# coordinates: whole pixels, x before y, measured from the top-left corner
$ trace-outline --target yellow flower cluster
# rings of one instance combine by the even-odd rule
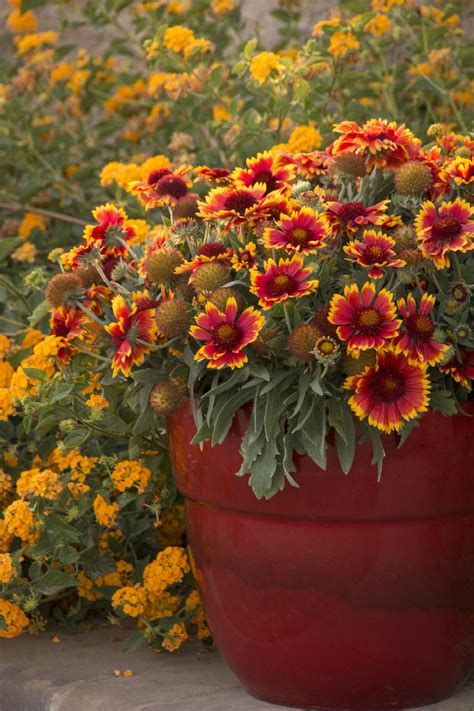
[[[231,12],[236,8],[237,2],[236,0],[211,0],[211,9],[213,13],[217,16],[221,16],[227,14]]]
[[[211,633],[208,626],[200,597],[198,591],[194,590],[187,598],[185,604],[185,608],[187,612],[194,610],[195,612],[191,620],[197,627],[197,637],[202,640],[210,637]]]
[[[9,551],[11,543],[12,537],[7,528],[6,522],[2,519],[0,519],[0,553],[5,553]]]
[[[112,597],[112,603],[113,607],[121,609],[128,616],[136,618],[144,615],[146,604],[147,603],[145,590],[139,585],[133,586],[126,586],[116,591]]]
[[[138,79],[132,85],[121,85],[116,88],[114,93],[106,100],[104,106],[109,113],[114,113],[120,110],[129,104],[134,103],[146,94],[146,85],[142,79]]]
[[[27,502],[21,499],[18,499],[11,503],[4,511],[4,521],[6,529],[6,533],[11,537],[19,537],[24,544],[31,544],[35,542],[38,536],[35,530],[35,520]]]
[[[185,512],[183,504],[178,504],[169,511],[162,514],[157,528],[157,539],[162,547],[173,546],[178,546],[181,544],[185,530]]]
[[[249,71],[253,79],[262,85],[270,76],[276,77],[281,73],[283,66],[278,55],[272,52],[264,51],[253,57],[249,67]]]
[[[106,187],[114,183],[124,190],[126,190],[130,182],[135,181],[144,180],[151,171],[163,168],[169,168],[171,164],[168,158],[163,155],[158,155],[146,159],[142,164],[132,163],[128,163],[112,162],[105,165],[100,174],[100,182],[102,186]]]
[[[137,462],[128,460],[125,460],[118,463],[115,467],[111,475],[115,487],[118,491],[123,492],[136,486],[139,493],[142,493],[147,487],[151,477],[151,471],[146,467]]]
[[[171,652],[176,651],[188,638],[188,634],[185,627],[183,623],[175,623],[170,629],[167,634],[162,643],[162,647],[167,650]]]
[[[11,555],[7,553],[0,553],[0,584],[7,584],[13,580],[17,575],[16,571]]]
[[[184,549],[179,547],[168,547],[157,554],[156,559],[145,568],[143,577],[145,589],[149,595],[156,597],[168,587],[176,583],[180,582],[185,574],[190,572],[190,567],[187,555]]]
[[[97,494],[93,503],[93,508],[96,520],[99,525],[109,528],[115,526],[117,522],[117,516],[119,511],[119,507],[117,503],[109,503],[99,494]]]
[[[389,32],[392,28],[392,24],[389,18],[385,14],[378,13],[365,24],[364,29],[371,34],[377,36],[381,36]]]
[[[2,358],[6,356],[9,351],[11,347],[11,342],[9,338],[3,334],[0,334],[0,358]]]
[[[338,59],[344,56],[349,52],[360,48],[360,44],[355,35],[351,32],[340,31],[335,33],[331,36],[328,51],[332,56]]]
[[[13,487],[13,481],[10,475],[9,475],[0,469],[0,504],[2,504],[8,497],[12,491]]]
[[[58,34],[54,31],[48,31],[40,33],[28,34],[21,37],[15,37],[15,44],[19,53],[24,54],[44,45],[45,44],[56,44],[58,40]]]
[[[0,638],[11,639],[23,633],[27,628],[29,624],[29,620],[21,608],[2,598],[0,598],[0,620],[2,620],[6,629],[2,629],[3,625],[0,628]]]
[[[28,211],[24,215],[21,223],[18,230],[18,235],[24,239],[28,238],[32,231],[35,229],[45,232],[48,224],[48,221],[46,217],[40,214]]]
[[[198,50],[202,53],[213,50],[213,44],[208,40],[200,38],[196,38],[192,30],[184,26],[178,25],[169,27],[165,31],[163,41],[165,47],[171,51],[182,55],[186,58]]]
[[[98,590],[103,587],[113,587],[120,588],[130,582],[130,576],[133,571],[133,566],[124,560],[119,560],[116,564],[116,570],[103,576],[91,579],[82,571],[77,574],[78,584],[78,595],[90,601],[96,601],[102,599],[104,595]]]
[[[109,407],[109,403],[106,398],[98,394],[92,393],[86,401],[86,404],[94,411],[99,411],[105,409]]]
[[[12,378],[14,373],[14,370],[10,363],[6,361],[0,361],[0,393],[2,389],[7,389],[11,383]]]
[[[37,254],[37,249],[35,245],[28,241],[26,241],[16,249],[11,255],[12,260],[16,262],[23,263],[31,264],[35,262]]]
[[[38,467],[22,472],[16,484],[17,495],[21,498],[27,498],[37,496],[49,500],[54,500],[58,498],[63,488],[62,484],[57,473],[50,469],[41,470]]]
[[[15,8],[8,16],[6,20],[7,28],[13,33],[23,34],[24,33],[35,33],[38,27],[38,21],[36,16],[33,11],[29,10],[22,13],[19,8]]]

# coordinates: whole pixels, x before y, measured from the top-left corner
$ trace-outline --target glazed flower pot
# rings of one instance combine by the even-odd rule
[[[251,694],[271,702],[293,706],[335,709],[384,709],[429,704],[448,697],[472,671],[474,664],[474,470],[473,419],[462,416],[447,418],[437,414],[427,414],[400,450],[397,435],[384,437],[386,459],[380,483],[367,445],[359,445],[351,474],[345,477],[330,446],[327,471],[321,471],[305,456],[298,459],[298,490],[289,486],[269,501],[257,501],[244,478],[234,476],[240,465],[239,448],[247,414],[240,411],[224,444],[213,448],[190,445],[195,429],[188,403],[169,420],[169,440],[177,485],[187,500],[188,531],[199,586],[215,641],[226,661]],[[466,409],[474,415],[473,402]]]

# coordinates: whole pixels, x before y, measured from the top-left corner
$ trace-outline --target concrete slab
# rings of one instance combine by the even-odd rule
[[[51,634],[43,634],[36,637],[24,637],[0,642],[0,711],[273,711],[291,711],[286,707],[276,706],[254,699],[247,694],[216,651],[208,651],[199,644],[190,644],[174,655],[158,654],[145,647],[133,653],[125,653],[122,648],[129,634],[126,630],[105,626],[95,630],[68,636],[59,633],[60,643],[53,643]],[[474,680],[466,685],[451,699],[425,708],[429,711],[474,711]],[[114,669],[131,669],[133,677],[114,677]]]

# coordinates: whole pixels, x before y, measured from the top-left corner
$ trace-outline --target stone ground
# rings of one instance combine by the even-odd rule
[[[173,655],[157,654],[144,647],[133,653],[123,653],[123,645],[129,633],[108,626],[96,630],[71,636],[59,634],[60,643],[53,643],[51,634],[0,641],[0,711],[273,711],[291,711],[286,707],[276,706],[256,700],[246,694],[216,651],[208,651],[200,645],[187,645],[183,651]],[[474,711],[474,678],[450,700],[424,708],[428,711]],[[133,671],[131,678],[114,677],[114,669]]]

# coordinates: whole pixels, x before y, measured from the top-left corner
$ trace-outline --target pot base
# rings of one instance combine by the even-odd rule
[[[197,580],[216,644],[230,667],[253,696],[272,703],[300,708],[340,711],[377,711],[422,706],[448,698],[463,682],[471,672],[474,650],[474,618],[472,581],[467,585],[466,564],[473,554],[474,516],[450,517],[426,521],[327,523],[243,514],[187,502],[189,537],[194,557]]]

